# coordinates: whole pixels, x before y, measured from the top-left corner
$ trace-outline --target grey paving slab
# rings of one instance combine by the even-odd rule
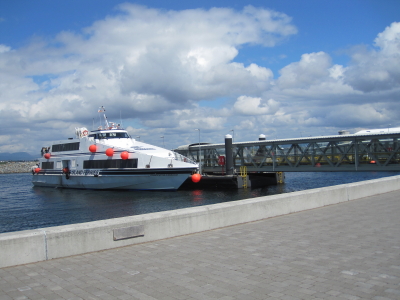
[[[150,243],[19,266],[0,269],[0,300],[17,299],[138,299],[142,300],[165,299],[219,299],[223,300],[246,299],[280,299],[284,300],[311,299],[345,299],[349,300],[368,299],[400,300],[400,191],[397,191],[317,209],[240,225]]]

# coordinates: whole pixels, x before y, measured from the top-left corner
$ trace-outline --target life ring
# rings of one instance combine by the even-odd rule
[[[87,136],[88,134],[88,130],[84,130],[82,133],[82,136]]]

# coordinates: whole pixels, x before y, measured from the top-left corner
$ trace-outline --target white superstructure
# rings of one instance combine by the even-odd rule
[[[140,142],[131,138],[127,132],[118,125],[107,121],[104,114],[105,125],[89,132],[86,128],[76,128],[76,139],[61,140],[55,142],[48,148],[42,148],[42,157],[39,161],[39,167],[34,169],[32,183],[37,186],[88,189],[118,189],[141,190],[176,190],[199,167],[196,163],[177,153],[163,148]],[[102,106],[99,112],[105,112]]]

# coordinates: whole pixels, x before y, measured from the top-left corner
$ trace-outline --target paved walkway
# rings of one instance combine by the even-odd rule
[[[0,299],[178,299],[329,299],[374,299],[379,300],[400,299],[400,191],[270,219],[176,238],[83,255],[0,269]]]

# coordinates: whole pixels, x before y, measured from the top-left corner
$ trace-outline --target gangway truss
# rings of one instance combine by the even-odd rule
[[[354,134],[316,137],[254,141],[232,143],[234,169],[238,172],[241,166],[246,166],[248,172],[319,172],[352,171],[400,171],[400,152],[398,140],[400,137],[400,133],[381,133],[377,134],[359,135]],[[200,161],[199,152],[201,155],[202,169],[204,173],[221,173],[221,169],[219,157],[225,156],[225,144],[193,144],[186,147],[179,147],[176,151],[194,160]]]

